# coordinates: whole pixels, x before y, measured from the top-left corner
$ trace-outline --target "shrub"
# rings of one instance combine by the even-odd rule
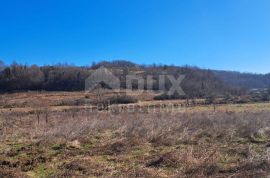
[[[138,100],[130,96],[126,95],[121,95],[119,96],[114,96],[107,99],[106,100],[107,103],[114,104],[123,104],[136,103],[137,101]]]
[[[154,97],[154,100],[162,100],[177,99],[186,99],[186,97],[178,94],[176,93],[175,93],[171,95],[167,94],[168,93],[165,93],[158,95]]]

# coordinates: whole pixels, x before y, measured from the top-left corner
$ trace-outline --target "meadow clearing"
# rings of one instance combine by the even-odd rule
[[[139,97],[134,91],[132,95],[138,99],[137,103],[125,104],[115,104],[110,107],[119,109],[109,110],[101,110],[91,107],[86,100],[95,100],[97,95],[90,95],[83,92],[24,92],[2,95],[0,107],[0,131],[1,135],[0,152],[0,177],[132,177],[242,177],[267,177],[270,173],[270,103],[226,104],[216,106],[214,111],[213,105],[202,105],[199,100],[197,105],[185,105],[185,101],[177,100],[156,101],[152,100],[154,94],[149,94]],[[132,110],[128,109],[129,104],[134,106]]]

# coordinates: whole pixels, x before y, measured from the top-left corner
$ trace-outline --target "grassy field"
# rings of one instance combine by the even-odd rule
[[[92,97],[82,92],[28,92],[2,95],[0,107],[0,177],[112,177],[210,177],[267,177],[270,173],[270,121],[270,103],[261,103],[218,105],[214,111],[213,106],[202,105],[186,106],[184,101],[179,100],[171,101],[152,101],[154,94],[148,94],[139,98],[137,103],[112,106],[121,108],[112,113],[107,110],[100,111],[92,108],[83,101]],[[130,104],[134,109],[129,109]]]

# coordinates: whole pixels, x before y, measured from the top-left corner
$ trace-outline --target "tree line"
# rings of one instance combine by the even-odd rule
[[[17,91],[36,90],[59,91],[82,91],[85,87],[85,81],[90,74],[96,69],[102,66],[106,67],[113,72],[113,74],[120,78],[122,88],[126,87],[125,79],[126,75],[132,73],[140,76],[146,79],[149,75],[153,76],[153,90],[158,90],[159,76],[164,74],[176,76],[181,75],[186,75],[181,85],[187,97],[193,98],[197,98],[214,95],[216,96],[221,95],[240,95],[245,90],[234,87],[229,87],[210,70],[201,69],[196,67],[188,66],[184,66],[180,67],[171,65],[138,65],[128,61],[119,61],[108,62],[106,61],[98,63],[94,63],[90,66],[81,67],[69,65],[40,66],[34,65],[29,66],[15,63],[5,67],[0,72],[0,91],[5,92]],[[170,88],[171,84],[168,80],[165,85],[167,90]],[[135,89],[138,84],[135,80],[132,84]],[[148,90],[146,83],[144,83],[144,88]]]

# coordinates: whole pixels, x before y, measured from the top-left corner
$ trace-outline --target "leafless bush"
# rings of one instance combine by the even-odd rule
[[[36,113],[32,116],[24,116],[22,119],[23,123],[20,126],[21,130],[26,129],[30,129],[29,132],[33,133],[41,139],[51,137],[61,137],[67,139],[74,139],[82,137],[86,135],[98,133],[108,130],[121,132],[126,138],[136,137],[145,139],[156,144],[172,144],[189,141],[190,142],[195,139],[201,139],[207,137],[214,139],[232,139],[236,137],[249,138],[250,136],[260,132],[265,128],[270,127],[270,118],[269,113],[258,113],[254,114],[250,113],[238,113],[232,114],[224,112],[212,114],[206,112],[194,113],[179,113],[175,114],[163,113],[121,113],[114,115],[107,112],[86,112],[78,111],[50,113],[50,117],[48,117],[48,112]],[[44,119],[45,126],[40,123],[40,129],[36,129],[28,125],[36,125],[30,121],[32,117],[37,118]],[[28,119],[24,119],[24,117],[29,117]]]
[[[38,126],[36,112],[25,114],[13,113],[5,115],[1,114],[0,132],[4,134],[0,140],[5,140],[20,139],[36,141],[45,145],[52,145],[44,143],[67,143],[77,141],[76,144],[85,143],[91,143],[93,138],[102,137],[101,142],[97,147],[89,149],[81,150],[91,155],[100,155],[119,156],[119,160],[125,154],[130,154],[139,147],[141,150],[148,146],[151,147],[143,157],[136,161],[145,166],[143,170],[168,168],[178,170],[172,173],[177,177],[205,177],[214,176],[218,174],[229,175],[234,174],[239,177],[244,171],[246,176],[259,169],[267,171],[270,166],[267,162],[267,152],[270,129],[270,112],[219,112],[215,113],[204,111],[177,113],[142,113],[138,112],[134,113],[121,112],[117,114],[112,114],[107,112],[76,110],[68,110],[63,112],[44,110],[39,115],[40,121]],[[126,175],[131,175],[131,171],[127,171]],[[132,175],[137,174],[133,170]],[[231,166],[232,159],[234,161]],[[125,175],[124,171],[121,174]]]

